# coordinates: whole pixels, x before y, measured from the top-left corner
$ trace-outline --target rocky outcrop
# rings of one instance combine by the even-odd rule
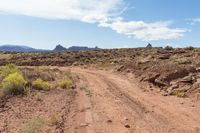
[[[67,48],[66,48],[61,45],[57,45],[53,51],[58,52],[68,51],[67,50]]]

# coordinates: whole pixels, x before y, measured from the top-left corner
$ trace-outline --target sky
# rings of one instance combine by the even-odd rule
[[[198,0],[0,0],[0,45],[6,44],[25,45],[36,48],[47,49],[53,49],[58,43],[66,47],[74,46],[87,46],[92,47],[97,46],[103,48],[116,48],[139,47],[145,46],[150,43],[157,47],[163,47],[169,45],[175,47],[185,47],[189,46],[200,47],[200,7],[199,9],[200,1]]]

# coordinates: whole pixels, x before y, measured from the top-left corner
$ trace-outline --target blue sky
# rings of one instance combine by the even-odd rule
[[[57,44],[61,44],[67,47],[74,45],[94,47],[97,46],[104,48],[129,47],[137,47],[144,46],[149,42],[156,46],[163,46],[170,45],[176,47],[183,47],[191,45],[196,46],[200,46],[200,8],[199,10],[200,0],[108,0],[74,0],[72,3],[71,0],[22,0],[18,1],[14,0],[7,0],[5,1],[0,1],[0,44],[14,44],[27,45],[36,48],[53,49]]]

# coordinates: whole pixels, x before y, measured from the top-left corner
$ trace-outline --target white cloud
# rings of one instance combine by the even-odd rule
[[[46,18],[51,19],[69,19],[78,20],[91,23],[99,22],[104,21],[102,22],[107,21],[107,18],[115,15],[115,13],[118,13],[120,9],[123,10],[119,7],[123,5],[123,1],[121,0],[0,0],[0,12],[25,15],[30,16]]]
[[[168,21],[166,22],[162,22],[146,23],[142,21],[132,21],[126,22],[122,20],[118,20],[113,22],[110,24],[106,24],[108,23],[101,24],[102,27],[109,27],[114,30],[118,33],[127,35],[127,36],[136,38],[144,41],[163,40],[173,39],[177,39],[183,36],[183,33],[187,31],[185,29],[173,28],[169,28],[169,26],[173,23]]]
[[[183,32],[187,32],[183,29],[175,28],[169,28],[171,23],[167,22],[158,22],[148,23],[141,21],[133,21],[125,22],[121,16],[121,14],[125,11],[127,7],[124,7],[124,0],[0,0],[0,12],[12,14],[17,14],[43,18],[52,19],[57,19],[76,20],[88,23],[96,23],[102,27],[107,27],[112,29],[118,33],[127,35],[129,37],[133,37],[137,39],[144,40],[155,40],[172,39],[176,39],[183,36]]]
[[[188,23],[188,24],[193,25],[199,23],[200,23],[200,18],[196,18],[192,19],[187,19]]]

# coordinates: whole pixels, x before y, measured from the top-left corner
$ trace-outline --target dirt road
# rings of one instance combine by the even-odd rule
[[[165,97],[157,93],[150,91],[142,89],[138,86],[140,86],[137,81],[134,77],[130,78],[124,75],[115,74],[115,73],[107,71],[93,70],[89,70],[77,68],[73,68],[72,71],[77,74],[78,74],[81,80],[78,86],[78,94],[74,105],[73,110],[69,116],[68,123],[71,123],[71,125],[67,132],[92,133],[200,133],[200,102],[194,98],[179,98],[172,96]]]

